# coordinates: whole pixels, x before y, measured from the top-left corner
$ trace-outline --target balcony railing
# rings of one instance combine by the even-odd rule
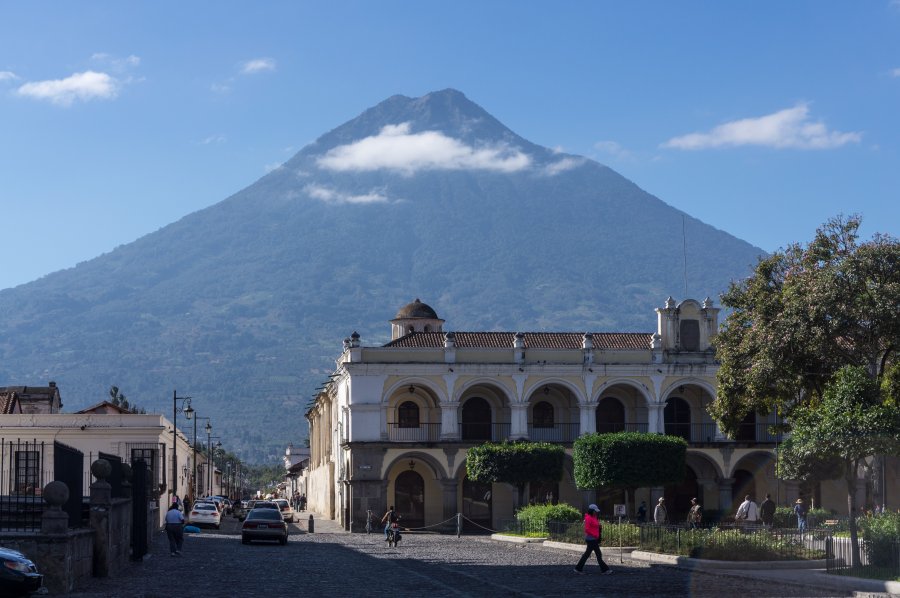
[[[497,442],[507,440],[510,434],[510,423],[482,423],[466,422],[459,424],[460,438],[463,441],[492,441]]]
[[[569,443],[574,441],[578,436],[580,432],[580,423],[558,423],[548,426],[536,426],[529,423],[528,431],[530,441],[557,443]]]
[[[743,442],[766,443],[774,443],[783,441],[783,433],[773,434],[768,430],[773,424],[769,423],[741,424],[733,439],[719,435],[717,438],[717,428],[715,423],[665,423],[665,433],[669,435],[680,436],[690,443],[701,444]]]
[[[623,422],[597,422],[597,433],[604,433],[627,432],[639,432],[644,433],[648,432],[648,423]]]
[[[418,423],[416,427],[411,427],[407,424],[392,423],[388,423],[388,437],[390,441],[401,442],[436,442],[440,439],[441,431],[441,423]]]

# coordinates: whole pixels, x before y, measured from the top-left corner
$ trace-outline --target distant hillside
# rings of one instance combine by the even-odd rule
[[[669,295],[684,298],[683,218],[686,231],[688,296],[717,298],[732,278],[746,276],[762,250],[672,208],[607,167],[582,157],[557,153],[524,140],[457,91],[447,90],[416,98],[394,96],[317,139],[281,167],[235,195],[105,255],[0,294],[0,386],[58,382],[67,412],[101,401],[114,383],[138,406],[170,414],[172,389],[192,397],[200,416],[213,416],[214,434],[249,461],[280,454],[287,442],[305,436],[304,405],[334,364],[343,338],[357,329],[365,345],[387,342],[391,317],[416,296],[436,308],[449,330],[500,330],[653,331],[654,311]]]

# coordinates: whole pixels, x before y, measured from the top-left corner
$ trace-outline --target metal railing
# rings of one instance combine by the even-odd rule
[[[883,539],[866,541],[860,533],[859,541],[860,557],[858,562],[854,561],[851,542],[849,537],[836,537],[832,538],[826,561],[826,570],[830,573],[889,580],[897,579],[900,575],[900,539]]]
[[[648,423],[626,422],[597,422],[597,433],[604,433],[627,432],[633,432],[648,433]]]
[[[580,423],[557,423],[550,426],[536,426],[529,423],[528,430],[529,439],[536,442],[565,443],[573,442],[580,434]]]
[[[43,488],[49,480],[49,473],[45,469],[45,442],[0,439],[0,530],[13,531],[31,531],[40,529],[44,507],[42,495]]]
[[[510,423],[482,423],[466,422],[459,424],[460,439],[463,441],[491,441],[498,442],[508,439],[510,434]]]
[[[782,560],[821,559],[826,557],[833,536],[831,530],[820,529],[801,531],[794,529],[769,528],[762,526],[703,526],[691,529],[684,526],[645,524],[640,526],[639,545],[643,550],[718,560]]]
[[[407,424],[392,423],[388,423],[388,440],[398,442],[436,442],[440,440],[441,430],[441,423],[418,423],[415,427],[411,427]]]
[[[775,424],[769,423],[741,424],[733,438],[726,437],[720,434],[715,423],[670,423],[664,423],[665,434],[669,435],[680,436],[690,443],[701,444],[745,442],[766,443],[774,443],[783,441],[783,433],[771,433],[770,428]]]

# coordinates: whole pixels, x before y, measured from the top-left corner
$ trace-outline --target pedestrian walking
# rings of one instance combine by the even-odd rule
[[[660,497],[656,506],[654,510],[654,522],[658,525],[664,525],[667,521],[667,510],[665,504],[665,499],[662,497]]]
[[[757,504],[752,499],[750,495],[746,495],[744,500],[739,507],[735,516],[735,520],[738,522],[744,522],[754,524],[759,520],[759,513]]]
[[[774,523],[774,517],[776,509],[775,503],[771,500],[771,496],[767,493],[764,500],[759,507],[759,516],[765,526],[769,527],[773,527]]]
[[[637,510],[637,521],[640,523],[645,523],[647,519],[647,512],[646,501],[641,501],[639,508]]]
[[[807,510],[802,498],[798,498],[795,503],[793,511],[797,518],[797,527],[800,532],[804,532],[807,527]]]
[[[599,521],[599,509],[596,504],[589,504],[587,512],[584,516],[584,533],[586,545],[586,549],[579,561],[574,570],[578,574],[583,574],[583,569],[585,564],[591,553],[595,554],[603,575],[608,575],[613,572],[603,560],[600,548],[600,544],[602,536],[602,527]]]
[[[702,507],[696,498],[691,498],[691,507],[688,514],[688,522],[691,529],[699,528],[702,521]]]
[[[165,517],[165,529],[169,543],[171,556],[180,556],[183,543],[183,526],[185,521],[183,513],[179,510],[177,502],[173,501]]]

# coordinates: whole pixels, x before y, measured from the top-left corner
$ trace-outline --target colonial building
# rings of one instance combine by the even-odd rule
[[[624,501],[622,494],[575,488],[571,455],[572,442],[581,434],[622,430],[677,435],[689,442],[684,482],[676,487],[638,489],[630,498],[629,515],[643,499],[651,506],[664,495],[674,518],[686,514],[691,497],[698,497],[706,509],[733,510],[746,493],[761,499],[768,492],[780,504],[789,504],[800,495],[835,508],[847,503],[839,491],[775,480],[774,468],[779,437],[769,427],[776,422],[773,415],[749,414],[734,439],[724,436],[706,410],[715,397],[717,364],[711,342],[717,330],[719,310],[709,301],[667,299],[657,312],[657,330],[651,333],[529,332],[445,332],[444,322],[432,308],[416,299],[391,319],[391,341],[383,346],[363,346],[357,333],[346,339],[336,369],[308,412],[311,451],[307,492],[311,509],[335,518],[349,529],[364,526],[368,509],[379,515],[393,503],[409,527],[435,526],[462,513],[468,524],[494,529],[513,514],[515,491],[505,484],[481,485],[465,478],[466,449],[481,442],[522,439],[559,443],[568,449],[565,476],[558,484],[529,488],[532,501],[562,501],[579,507],[597,501],[608,517],[612,503]]]

